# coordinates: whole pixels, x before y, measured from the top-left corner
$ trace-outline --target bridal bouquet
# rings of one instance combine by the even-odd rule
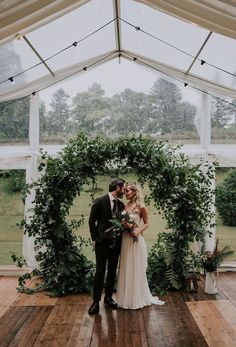
[[[123,231],[126,231],[131,232],[134,228],[136,225],[134,222],[135,216],[132,214],[127,213],[124,209],[122,212],[117,212],[112,220],[110,220],[115,226],[119,228]]]
[[[136,226],[137,226],[134,220],[135,220],[135,215],[127,213],[124,209],[122,212],[118,212],[111,221],[111,222],[114,226],[116,228],[121,231],[131,233]],[[137,241],[137,237],[134,237],[134,241]]]

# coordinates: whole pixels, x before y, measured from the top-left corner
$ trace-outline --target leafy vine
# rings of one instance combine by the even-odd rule
[[[170,287],[180,288],[185,285],[186,264],[190,267],[195,260],[190,248],[192,241],[198,240],[203,242],[210,222],[213,216],[210,206],[214,192],[210,186],[214,168],[206,164],[206,173],[202,172],[200,168],[201,163],[197,165],[192,165],[186,156],[181,154],[178,147],[174,147],[149,137],[133,136],[112,141],[101,137],[91,138],[81,134],[75,139],[70,141],[55,159],[46,153],[42,154],[42,159],[39,169],[41,177],[27,188],[35,190],[34,212],[28,221],[24,221],[25,232],[30,236],[34,236],[35,242],[36,259],[39,267],[31,273],[27,273],[19,278],[20,290],[27,292],[43,289],[56,296],[86,292],[90,290],[93,277],[94,264],[85,257],[82,250],[85,240],[76,237],[74,230],[79,227],[83,220],[67,222],[66,218],[75,197],[79,195],[84,184],[96,183],[97,174],[116,175],[123,174],[132,168],[142,184],[147,183],[150,189],[150,194],[147,198],[147,203],[152,199],[157,209],[161,211],[167,222],[167,231],[160,234],[149,255],[148,278],[152,288],[166,289]],[[27,287],[26,280],[37,275],[41,278],[40,284],[33,289]],[[19,259],[13,259],[19,263]]]

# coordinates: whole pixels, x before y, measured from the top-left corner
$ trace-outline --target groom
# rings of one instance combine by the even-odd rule
[[[107,265],[107,271],[105,291],[104,303],[114,309],[118,306],[112,298],[112,294],[114,289],[117,267],[121,244],[121,235],[118,235],[115,239],[110,237],[110,233],[105,231],[112,227],[112,223],[110,221],[117,212],[121,212],[124,208],[124,204],[118,199],[123,197],[125,186],[125,181],[119,178],[113,179],[109,185],[109,193],[95,200],[91,209],[89,220],[89,225],[91,237],[95,244],[96,268],[93,291],[93,302],[88,311],[89,314],[96,314],[99,310],[99,303],[102,294],[104,282],[104,278]]]

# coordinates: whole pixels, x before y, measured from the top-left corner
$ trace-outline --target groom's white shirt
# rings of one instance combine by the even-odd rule
[[[111,211],[113,209],[114,201],[115,199],[111,193],[110,192],[108,193],[110,201]]]

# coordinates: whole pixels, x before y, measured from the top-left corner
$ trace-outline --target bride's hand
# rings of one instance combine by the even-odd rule
[[[140,232],[139,233],[139,229],[135,229],[130,233],[132,237],[137,237],[138,236]]]

